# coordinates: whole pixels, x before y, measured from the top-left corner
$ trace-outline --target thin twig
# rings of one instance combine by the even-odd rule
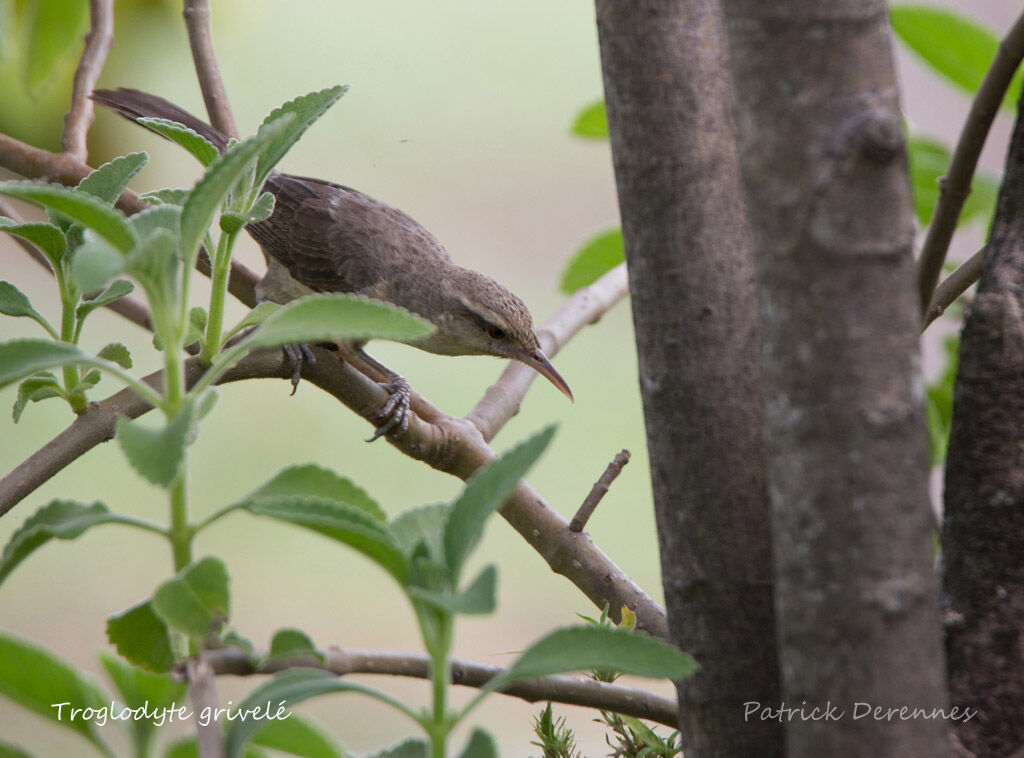
[[[979,279],[985,260],[988,248],[987,246],[980,249],[942,281],[936,289],[931,303],[925,315],[922,331],[944,313],[946,309],[970,288]]]
[[[87,135],[94,118],[93,103],[89,96],[98,80],[108,53],[113,42],[113,0],[90,0],[91,16],[91,27],[85,38],[85,47],[74,76],[70,108],[65,118],[65,125],[62,136],[62,150],[83,162],[87,161]]]
[[[594,485],[569,524],[569,530],[580,533],[584,528],[600,502],[608,491],[610,486],[619,475],[625,465],[629,462],[632,453],[627,449],[623,449],[608,465],[603,473]]]
[[[920,256],[918,268],[919,292],[922,314],[927,313],[964,203],[970,192],[972,179],[988,133],[1016,71],[1024,57],[1024,15],[1020,15],[1002,42],[972,102],[968,116],[955,148],[947,174],[940,181],[940,193]]]
[[[186,659],[185,679],[188,683],[188,692],[193,705],[195,717],[198,754],[200,758],[223,758],[225,754],[220,724],[214,717],[217,711],[217,700],[215,682],[215,670],[207,660],[207,656],[204,651],[200,656]]]
[[[233,116],[221,75],[213,43],[210,25],[210,10],[208,0],[185,0],[183,13],[187,30],[197,76],[210,122],[219,132],[238,138],[238,129]]]
[[[312,656],[264,661],[255,666],[249,654],[236,648],[225,648],[206,652],[206,657],[216,674],[245,676],[259,674],[271,674],[297,667],[317,668],[342,676],[354,674],[372,674],[426,679],[430,677],[428,656],[420,653],[376,650],[342,649],[333,647],[326,651],[326,660],[322,661]],[[531,702],[548,701],[600,709],[648,720],[675,728],[678,720],[676,701],[636,688],[565,676],[548,676],[513,683],[499,693]],[[503,668],[460,659],[451,659],[452,684],[478,688],[504,672]]]
[[[593,284],[574,293],[538,330],[542,349],[551,357],[586,325],[595,323],[628,293],[628,284],[625,263],[615,267]],[[479,429],[485,440],[489,442],[506,423],[517,414],[527,390],[538,375],[527,366],[510,361],[496,383],[487,389],[483,397],[466,417]]]

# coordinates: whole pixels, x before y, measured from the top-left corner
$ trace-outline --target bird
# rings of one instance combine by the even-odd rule
[[[266,219],[245,227],[264,253],[268,271],[256,286],[257,299],[283,304],[312,293],[352,293],[387,302],[419,315],[436,328],[431,334],[406,344],[438,355],[489,355],[518,361],[537,371],[572,401],[572,391],[541,348],[529,309],[517,295],[495,280],[475,270],[456,264],[435,236],[403,211],[350,187],[315,178],[272,172],[263,187],[276,198],[273,213]],[[129,119],[164,118],[194,130],[222,152],[228,145],[228,136],[164,98],[135,89],[94,90],[91,99]],[[375,418],[377,428],[369,442],[390,433],[403,433],[407,430],[411,389],[408,381],[364,352],[365,342],[337,342],[342,354],[353,354],[386,379],[380,383],[390,395],[388,401]],[[293,368],[293,394],[304,360],[312,360],[312,354],[305,345],[284,347]]]

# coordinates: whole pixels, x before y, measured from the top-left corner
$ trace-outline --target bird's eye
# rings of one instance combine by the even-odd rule
[[[490,326],[487,331],[490,337],[496,340],[500,340],[506,338],[506,332],[499,327],[495,326]]]

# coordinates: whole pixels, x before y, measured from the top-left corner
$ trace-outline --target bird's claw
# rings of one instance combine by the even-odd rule
[[[287,344],[282,346],[287,359],[292,369],[290,380],[292,385],[292,390],[290,394],[294,396],[301,378],[301,371],[304,363],[314,364],[316,359],[309,346],[303,343],[297,344]]]
[[[402,377],[397,377],[390,382],[380,384],[390,395],[388,400],[384,407],[374,416],[374,421],[379,424],[373,435],[365,441],[370,442],[393,432],[403,433],[407,430],[411,396],[411,388],[408,382]]]

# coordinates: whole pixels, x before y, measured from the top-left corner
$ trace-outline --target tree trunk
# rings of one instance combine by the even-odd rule
[[[724,0],[747,206],[755,239],[763,343],[776,603],[784,702],[802,710],[786,723],[788,756],[940,756],[948,752],[943,718],[861,717],[864,707],[943,708],[946,698],[927,485],[928,471],[917,345],[920,320],[913,274],[910,193],[885,2],[881,0]],[[835,708],[816,720],[811,708]]]
[[[701,672],[678,685],[681,735],[687,758],[717,756],[770,758],[782,754],[779,723],[744,719],[744,703],[778,701],[778,680],[772,614],[770,543],[763,448],[760,354],[750,241],[742,205],[721,16],[716,2],[700,0],[597,0],[597,17],[613,156],[627,257],[666,599],[672,640],[699,660]]]
[[[1024,220],[1024,112],[1018,111],[986,259],[975,299],[965,321],[954,397],[953,420],[947,460],[943,538],[944,583],[950,606],[947,616],[947,645],[952,705],[979,711],[975,718],[957,721],[957,735],[964,746],[978,756],[1007,756],[1024,746],[1024,488]]]

